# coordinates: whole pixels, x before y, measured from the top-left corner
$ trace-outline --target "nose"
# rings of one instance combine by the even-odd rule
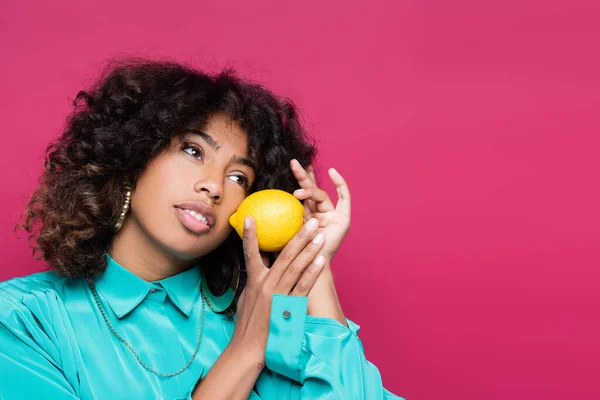
[[[214,202],[218,202],[222,197],[223,193],[223,189],[222,185],[217,182],[216,180],[212,179],[204,179],[196,183],[194,187],[195,191],[199,193],[203,192],[211,198]]]

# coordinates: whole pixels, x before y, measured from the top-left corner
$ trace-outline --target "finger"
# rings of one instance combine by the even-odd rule
[[[313,201],[309,200],[305,200],[304,202],[303,200],[304,212],[306,222],[309,218],[311,216],[317,212],[316,208],[316,204]]]
[[[318,220],[319,224],[318,223],[319,228],[323,228],[331,224],[336,222],[340,218],[339,217],[335,211],[330,212],[315,214],[314,218]]]
[[[301,165],[297,159],[291,159],[290,166],[293,173],[301,188],[305,189],[315,185],[314,173],[312,177]]]
[[[277,285],[285,271],[289,266],[304,249],[312,239],[318,228],[318,220],[311,218],[298,232],[283,249],[276,260],[271,267],[267,278],[273,286]]]
[[[309,165],[306,169],[306,171],[311,180],[312,180],[314,188],[315,187],[317,187],[317,180],[315,176],[314,170],[312,165]]]
[[[306,171],[297,160],[293,159],[290,164],[295,177],[297,180],[301,188],[293,194],[299,193],[298,194],[303,196],[303,200],[313,201],[316,206],[316,211],[311,203],[309,204],[311,211],[326,212],[335,209],[329,195],[323,190],[317,187],[312,166],[309,166]],[[311,195],[310,196],[304,193],[308,191]]]
[[[297,284],[309,266],[314,263],[317,256],[322,247],[326,237],[322,233],[318,233],[314,238],[287,268],[283,274],[275,289],[276,293],[288,295]]]
[[[294,196],[300,200],[310,200],[314,202],[316,206],[316,212],[326,212],[336,210],[327,192],[315,186],[308,189],[299,189],[294,192]]]
[[[322,270],[325,263],[325,259],[323,255],[318,255],[315,259],[308,267],[304,272],[299,280],[290,294],[292,296],[307,296],[312,288],[316,282]]]
[[[351,198],[349,188],[345,180],[338,171],[334,168],[329,168],[329,175],[335,186],[338,197],[338,201],[335,209],[341,213],[350,216],[351,212]]]
[[[313,201],[307,200],[303,201],[304,211],[305,222],[314,214],[316,213],[316,206]]]
[[[314,178],[314,174],[308,173],[295,158],[290,161],[290,167],[294,176],[298,182],[301,188],[306,189],[315,186],[316,181]],[[304,201],[305,214],[311,214],[317,212],[315,201],[309,200]],[[312,166],[309,166],[311,172],[312,172]]]
[[[312,196],[312,192],[309,188],[309,190],[303,189],[298,189],[294,191],[293,194],[298,200],[302,201],[307,199],[311,197]]]
[[[307,172],[310,177],[312,178],[313,182],[317,183],[316,182],[316,178],[314,172],[314,170],[312,165],[309,165],[306,169]]]
[[[265,268],[262,262],[259,250],[258,241],[256,233],[256,225],[254,220],[251,216],[246,217],[244,222],[243,243],[243,249],[248,277],[248,282],[258,278]]]

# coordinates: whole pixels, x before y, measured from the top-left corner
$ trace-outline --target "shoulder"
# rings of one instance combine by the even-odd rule
[[[61,278],[53,271],[48,271],[32,274],[27,276],[14,278],[0,282],[0,301],[7,301],[26,302],[30,299],[42,296],[51,293],[56,293],[64,282],[65,278]]]
[[[57,366],[61,365],[64,347],[66,342],[64,338],[67,321],[65,310],[65,297],[72,296],[73,288],[77,287],[74,280],[59,277],[54,272],[50,271],[18,278],[14,278],[0,283],[0,352],[5,358],[0,357],[0,370],[7,365],[21,364],[25,365],[34,364],[39,367],[45,363],[44,359]]]
[[[41,327],[44,321],[50,320],[56,309],[63,304],[63,297],[68,293],[69,289],[73,284],[71,279],[60,277],[53,271],[47,271],[0,282],[0,326],[7,328],[25,327],[31,323],[35,326]]]

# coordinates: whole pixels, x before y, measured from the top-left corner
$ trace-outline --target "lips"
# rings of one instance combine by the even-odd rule
[[[215,213],[213,208],[201,202],[191,202],[180,204],[175,206],[178,216],[182,223],[191,231],[197,233],[202,233],[208,231],[215,223]]]

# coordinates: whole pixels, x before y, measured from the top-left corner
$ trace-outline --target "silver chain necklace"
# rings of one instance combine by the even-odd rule
[[[172,373],[164,373],[154,370],[144,362],[141,359],[129,343],[118,334],[109,321],[103,308],[100,303],[95,286],[89,282],[88,283],[96,303],[106,324],[116,338],[127,347],[134,356],[140,365],[152,373],[159,376],[166,377],[173,377],[185,371],[192,363],[196,356],[200,346],[202,338],[205,318],[205,302],[208,302],[201,288],[200,289],[202,300],[202,306],[201,315],[202,313],[201,325],[198,336],[196,347],[190,359],[184,367],[177,371]]]

